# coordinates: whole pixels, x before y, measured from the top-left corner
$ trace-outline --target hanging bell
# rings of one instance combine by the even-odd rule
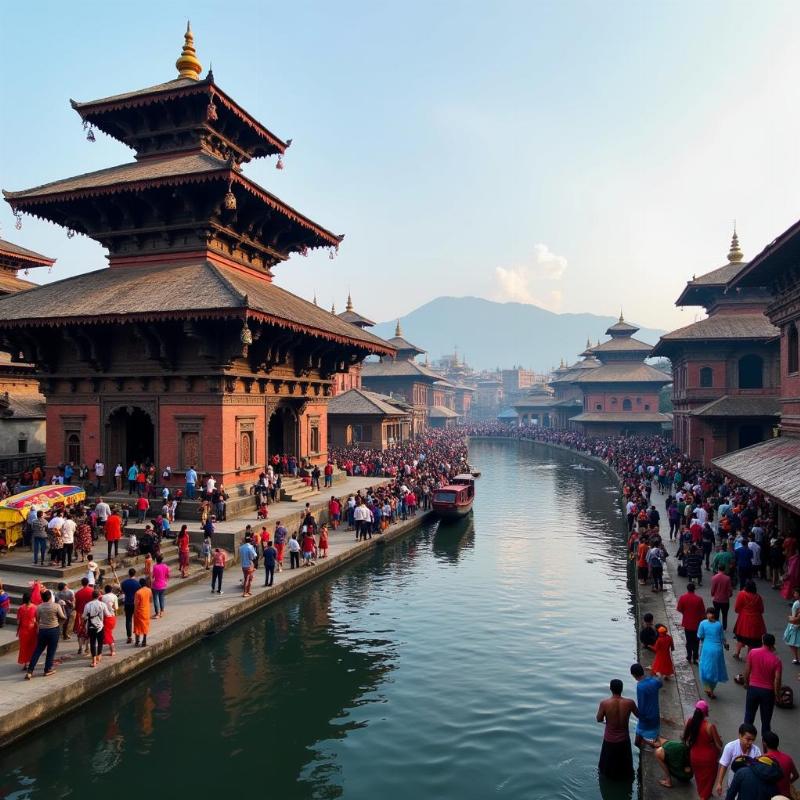
[[[224,208],[229,211],[237,210],[237,205],[236,197],[232,191],[232,185],[233,184],[229,183],[227,192],[224,197]]]
[[[206,115],[207,120],[214,121],[218,119],[218,115],[217,108],[212,99],[207,106]]]
[[[282,155],[279,155],[276,164],[276,169],[279,170],[283,170],[284,168],[284,164],[282,159]]]
[[[309,252],[307,247],[306,245],[302,245],[299,251],[299,254],[304,257],[307,257]]]
[[[21,230],[23,225],[22,221],[22,217],[20,213],[19,212],[15,212],[14,217],[15,215],[15,226],[16,230]]]
[[[76,232],[74,229],[70,228],[67,232],[67,236],[70,240],[71,239],[75,236]]]
[[[95,142],[96,138],[93,130],[90,126],[87,131],[86,137],[87,141],[91,142]]]
[[[336,256],[336,252],[334,248],[330,248],[329,253],[329,259],[333,261]]]
[[[241,343],[245,346],[250,346],[253,342],[253,338],[252,333],[247,324],[246,319],[243,323],[243,327],[240,333],[240,339]]]

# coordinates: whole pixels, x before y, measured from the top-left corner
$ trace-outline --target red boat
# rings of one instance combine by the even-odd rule
[[[471,474],[462,474],[454,477],[451,483],[447,485],[434,490],[432,500],[432,509],[443,519],[452,519],[464,516],[471,511],[475,496],[475,476]]]

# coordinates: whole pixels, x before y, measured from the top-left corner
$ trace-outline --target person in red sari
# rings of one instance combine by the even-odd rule
[[[783,598],[787,600],[791,600],[793,591],[795,587],[800,586],[800,554],[793,552],[788,559],[786,566],[786,572],[782,577],[782,585],[780,593]]]
[[[18,662],[25,672],[36,647],[38,635],[38,630],[36,620],[36,605],[32,603],[30,593],[24,593],[22,597],[22,603],[17,612],[17,638],[19,639]]]
[[[743,589],[737,595],[734,609],[738,616],[734,628],[734,632],[737,642],[734,658],[739,661],[741,650],[746,646],[751,649],[761,647],[762,637],[767,631],[764,619],[764,605],[762,597],[758,594],[755,582],[747,579]]]
[[[699,700],[695,705],[694,715],[686,721],[682,738],[683,742],[689,749],[689,757],[695,780],[698,797],[702,800],[708,800],[712,798],[718,763],[723,747],[722,741],[715,725],[708,720],[709,706],[705,700]]]
[[[177,542],[179,553],[179,563],[181,578],[187,578],[188,574],[190,558],[190,541],[187,525],[182,525],[181,529],[177,537]]]
[[[84,577],[81,581],[81,589],[75,592],[75,609],[76,615],[75,620],[74,631],[78,638],[78,655],[83,654],[84,648],[88,654],[88,633],[85,620],[83,618],[83,611],[87,603],[92,600],[93,589],[89,584],[88,578]]]
[[[655,655],[651,668],[652,674],[669,680],[669,676],[674,674],[674,665],[672,659],[671,652],[674,651],[674,642],[671,636],[669,635],[666,627],[662,625],[658,627],[658,637],[653,647]]]
[[[30,598],[31,602],[35,607],[42,603],[41,593],[45,588],[38,578],[30,582]]]

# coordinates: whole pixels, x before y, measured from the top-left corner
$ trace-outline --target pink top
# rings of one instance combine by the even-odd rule
[[[777,654],[765,647],[760,647],[751,650],[747,658],[750,668],[749,685],[756,688],[773,689],[774,687],[776,673],[780,671],[782,666],[781,661]]]
[[[714,602],[723,603],[729,602],[733,592],[730,578],[726,573],[718,572],[713,577],[711,583],[711,597]]]
[[[169,567],[163,563],[158,563],[153,566],[152,575],[152,588],[156,590],[162,590],[166,588],[170,574]]]

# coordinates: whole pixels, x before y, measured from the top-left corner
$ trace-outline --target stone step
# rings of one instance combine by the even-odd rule
[[[177,549],[173,548],[175,551],[174,556],[165,559],[172,572],[165,594],[170,594],[185,586],[200,582],[205,575],[210,583],[211,570],[206,570],[200,561],[197,553],[193,553],[190,558],[189,571],[188,577],[184,579],[180,578],[178,563],[179,563]],[[28,584],[20,585],[15,585],[4,582],[4,586],[11,599],[11,608],[6,618],[6,626],[16,627],[16,610],[21,603],[23,592],[28,591]],[[135,559],[129,559],[125,566],[117,566],[117,574],[121,582],[127,577],[127,570],[133,565],[140,574],[144,559],[139,555],[137,564]],[[113,574],[101,563],[101,579],[98,586],[113,579]],[[11,649],[17,649],[16,643],[11,647],[0,642],[0,655]],[[226,569],[234,565],[235,561],[233,554],[228,552],[228,559],[226,563]],[[42,580],[46,587],[52,589],[56,589],[57,581]],[[72,584],[69,588],[76,589],[76,585]],[[118,613],[122,614],[121,606]]]

